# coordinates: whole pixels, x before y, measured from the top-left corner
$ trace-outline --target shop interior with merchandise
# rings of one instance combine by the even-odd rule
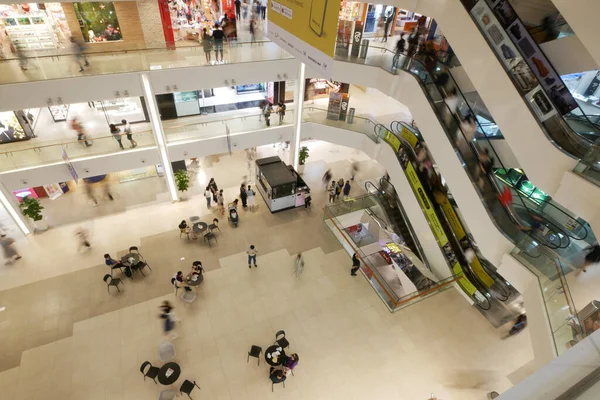
[[[232,7],[234,1],[220,0],[168,0],[170,21],[176,46],[198,46],[201,33],[205,28],[210,35],[216,24],[221,27],[229,39],[233,39],[237,37],[236,32],[236,26],[235,11]]]
[[[17,57],[17,52],[33,53],[38,55],[51,54],[58,49],[65,48],[70,40],[71,32],[64,13],[62,3],[22,3],[18,4],[0,4],[0,54],[0,58],[6,58]]]

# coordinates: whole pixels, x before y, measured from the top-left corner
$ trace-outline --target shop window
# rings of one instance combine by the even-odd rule
[[[75,2],[73,5],[80,27],[84,40],[89,43],[111,41],[118,41],[123,39],[114,5],[112,2]]]
[[[0,143],[5,143],[29,139],[19,121],[15,113],[11,111],[9,112],[0,112]]]

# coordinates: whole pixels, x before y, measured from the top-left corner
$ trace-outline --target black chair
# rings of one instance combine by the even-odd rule
[[[221,232],[219,226],[219,220],[218,218],[214,218],[213,221],[213,223],[208,226],[208,228],[211,232],[216,229],[218,229],[220,233]]]
[[[176,279],[175,278],[171,278],[171,283],[174,288],[175,288],[175,293],[177,297],[177,293],[179,288],[176,283]]]
[[[218,242],[216,236],[216,235],[211,232],[209,232],[204,235],[204,240],[207,241],[208,241],[209,247],[212,247],[210,241],[212,240],[216,240],[214,241]]]
[[[271,380],[272,384],[272,392],[274,392],[274,386],[276,383]],[[285,388],[285,381],[281,381],[283,382],[279,382],[283,385],[283,388]],[[277,384],[279,384],[278,382]]]
[[[157,367],[152,366],[152,365],[149,361],[145,361],[141,366],[140,368],[140,372],[144,375],[144,381],[146,377],[148,377],[154,380],[155,384],[157,384],[156,379],[159,373],[160,369]],[[145,372],[146,367],[150,367],[146,370]]]
[[[252,345],[250,351],[248,352],[247,363],[249,362],[249,357],[251,356],[257,358],[257,364],[259,367],[260,363],[260,356],[262,352],[262,348],[260,346]]]
[[[111,266],[110,274],[112,278],[113,274],[113,271],[116,270],[120,270],[121,274],[124,274],[124,270],[123,269],[124,267],[122,263],[118,262],[117,264]]]
[[[139,271],[145,278],[145,275],[143,271],[143,268],[148,267],[151,271],[151,269],[147,263],[143,261],[141,261],[131,266],[132,270],[137,271]]]
[[[122,282],[121,279],[117,278],[113,278],[110,274],[106,274],[103,279],[107,285],[107,291],[110,292],[110,287],[112,286],[116,287],[119,292],[120,292],[118,285],[123,283]]]
[[[184,380],[180,388],[180,392],[185,394],[191,399],[190,393],[191,393],[196,386],[199,390],[200,388],[196,383],[195,381]]]
[[[129,252],[134,254],[138,254],[140,256],[141,260],[145,262],[149,269],[152,270],[144,256],[139,252],[139,248],[136,246],[132,246],[129,248]]]
[[[281,330],[276,333],[276,339],[275,343],[279,345],[281,347],[285,349],[285,348],[289,347],[290,343],[289,342],[286,338],[285,336],[285,332],[282,330]]]

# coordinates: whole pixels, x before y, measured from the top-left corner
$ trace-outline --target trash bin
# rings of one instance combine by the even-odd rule
[[[359,58],[365,59],[366,58],[369,45],[369,41],[367,39],[363,39],[361,45],[360,51]]]
[[[353,122],[354,117],[355,113],[355,108],[349,108],[348,114],[347,117],[347,123],[352,124]]]

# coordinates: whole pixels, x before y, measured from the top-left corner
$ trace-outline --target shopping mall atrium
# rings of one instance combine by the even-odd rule
[[[599,0],[394,0],[388,5],[358,1],[252,0],[147,0],[35,3],[0,0],[0,242],[4,259],[0,266],[0,399],[22,400],[271,399],[533,400],[600,399],[600,222],[600,49],[595,18],[600,12]]]

